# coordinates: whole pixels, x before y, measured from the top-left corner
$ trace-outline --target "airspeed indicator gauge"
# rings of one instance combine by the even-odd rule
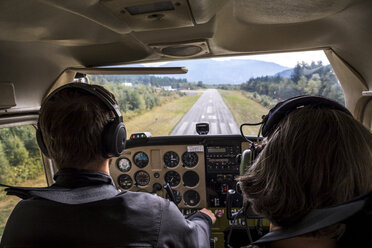
[[[117,168],[122,172],[128,172],[131,168],[131,163],[129,159],[125,158],[119,158],[116,163],[117,164]]]

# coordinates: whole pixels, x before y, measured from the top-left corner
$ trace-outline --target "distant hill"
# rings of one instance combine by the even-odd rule
[[[275,74],[274,76],[279,76],[277,75],[281,76],[279,77],[290,78],[293,72],[293,68],[289,69],[288,69]]]
[[[197,60],[177,61],[169,62],[161,66],[168,67],[184,66],[188,68],[188,74],[181,74],[163,75],[166,76],[176,78],[186,78],[190,82],[197,82],[201,81],[206,84],[239,84],[245,82],[251,78],[263,76],[271,76],[290,68],[288,68],[275,63],[245,59],[246,60],[241,59],[221,61],[210,59],[201,59]]]

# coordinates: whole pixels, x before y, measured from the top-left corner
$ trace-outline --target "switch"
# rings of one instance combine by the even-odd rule
[[[228,190],[228,185],[226,184],[222,184],[222,193],[226,193]]]

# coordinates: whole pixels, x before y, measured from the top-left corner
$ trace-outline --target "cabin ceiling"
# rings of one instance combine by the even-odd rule
[[[2,82],[11,82],[15,84],[17,106],[10,111],[38,109],[42,98],[59,75],[68,67],[92,67],[108,65],[141,63],[190,58],[199,58],[275,52],[308,50],[330,48],[360,74],[372,90],[372,34],[371,30],[372,18],[372,1],[366,0],[214,0],[32,0],[5,0],[0,2],[0,74]],[[198,44],[203,44],[204,48],[199,50]]]

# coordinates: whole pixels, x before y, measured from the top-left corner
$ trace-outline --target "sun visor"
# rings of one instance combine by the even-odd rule
[[[16,106],[15,89],[13,83],[1,83],[0,81],[0,109],[7,109]]]

